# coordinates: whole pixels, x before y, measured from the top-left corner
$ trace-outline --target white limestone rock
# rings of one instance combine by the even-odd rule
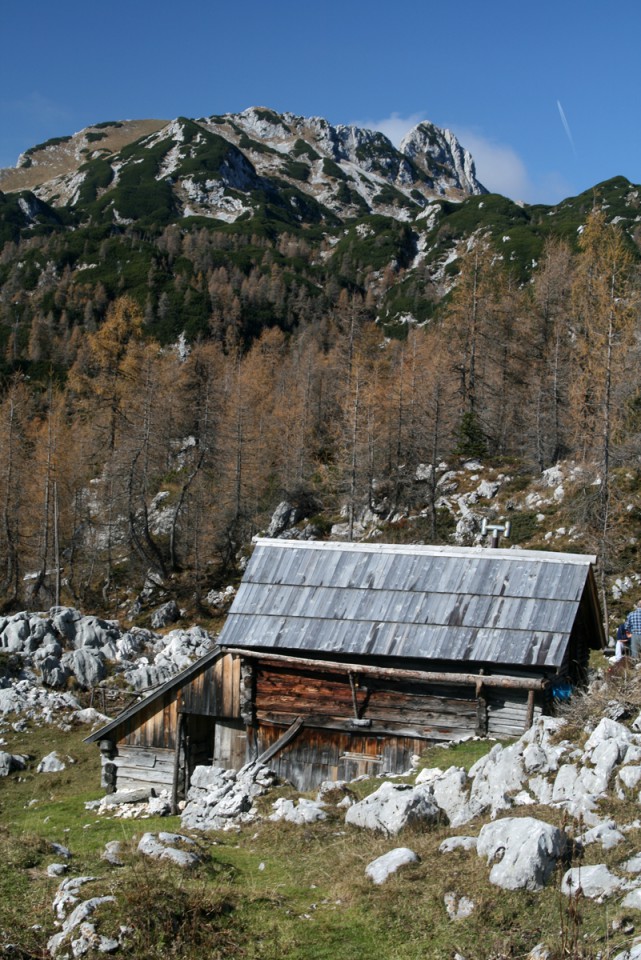
[[[641,873],[641,853],[638,853],[630,858],[622,864],[621,868],[627,872],[635,874]]]
[[[16,771],[25,769],[26,762],[24,757],[17,755],[13,755],[4,751],[0,751],[0,777],[8,776],[11,773]]]
[[[346,814],[345,823],[358,827],[379,831],[389,835],[396,835],[406,826],[419,823],[433,823],[439,818],[440,812],[438,807],[431,798],[428,790],[422,787],[412,787],[407,784],[395,784],[386,782],[372,794],[350,807]]]
[[[81,646],[63,655],[61,659],[61,665],[74,675],[79,685],[86,689],[96,686],[106,677],[106,669],[103,655],[100,650],[86,646]]]
[[[369,863],[366,868],[365,873],[375,884],[380,885],[386,882],[390,876],[394,874],[401,868],[408,865],[420,862],[420,857],[408,847],[400,847],[392,850]]]
[[[439,853],[449,853],[458,850],[468,851],[477,849],[478,838],[471,836],[453,836],[445,840],[439,845]]]
[[[60,772],[66,769],[66,764],[59,756],[56,751],[52,751],[41,760],[37,767],[37,773],[51,773]]]
[[[591,759],[594,751],[599,745],[607,741],[613,740],[618,745],[618,749],[624,754],[626,745],[634,743],[639,743],[638,739],[627,727],[620,723],[607,717],[603,717],[599,722],[584,745],[584,758]]]
[[[180,834],[160,833],[156,835],[148,832],[143,835],[138,844],[138,852],[152,859],[167,860],[179,866],[186,868],[192,868],[200,862],[199,856],[191,850],[183,850],[180,845],[193,845],[193,840]]]
[[[467,919],[472,914],[475,908],[475,904],[473,900],[465,896],[460,896],[454,892],[450,891],[444,895],[444,901],[447,913],[451,920]]]
[[[73,933],[82,924],[103,904],[115,902],[116,898],[112,895],[92,898],[78,904],[69,916],[65,917],[60,931],[48,940],[47,947],[51,956],[55,957],[61,948],[70,941]],[[77,947],[73,952],[74,957],[79,955]]]
[[[518,889],[539,890],[545,885],[552,873],[559,858],[564,855],[567,847],[567,838],[564,832],[549,824],[531,817],[519,818],[507,818],[487,824],[480,830],[477,846],[477,854],[493,863],[489,878],[492,883],[505,889]]]
[[[471,817],[489,810],[493,816],[502,810],[509,809],[513,804],[513,796],[522,790],[526,777],[523,761],[523,745],[519,741],[506,748],[497,743],[488,754],[477,761],[468,773],[473,782],[470,790],[469,802]]]
[[[305,824],[312,823],[328,818],[322,803],[304,798],[299,798],[297,802],[284,798],[280,798],[272,804],[273,812],[268,818],[272,821],[284,820],[296,824]]]
[[[615,875],[603,864],[571,867],[564,875],[561,885],[561,892],[568,896],[575,896],[580,892],[584,897],[601,901],[617,892],[625,886],[625,881]]]
[[[171,624],[176,622],[180,617],[180,611],[177,604],[174,600],[170,600],[154,611],[151,617],[151,625],[153,630],[162,629]]]
[[[638,939],[627,949],[617,954],[612,960],[641,960],[641,939]]]
[[[105,849],[101,857],[104,860],[113,866],[124,866],[124,861],[122,858],[122,843],[118,840],[111,841],[108,841],[105,845]]]
[[[577,839],[584,847],[599,842],[604,850],[611,849],[615,847],[625,839],[624,834],[616,828],[614,821],[607,820],[583,833]]]
[[[637,888],[627,893],[622,902],[621,906],[625,909],[641,910],[641,888]]]
[[[457,827],[469,821],[474,816],[469,800],[469,778],[464,768],[452,766],[438,777],[433,779],[430,784],[432,797],[438,806],[446,815],[451,826]]]

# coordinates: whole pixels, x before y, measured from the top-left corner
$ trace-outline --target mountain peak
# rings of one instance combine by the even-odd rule
[[[452,187],[456,187],[474,196],[488,192],[477,179],[474,160],[470,152],[462,147],[456,136],[448,129],[442,129],[427,121],[423,121],[411,130],[401,141],[400,150],[427,173],[434,170],[435,166],[446,169],[453,168],[454,180]]]

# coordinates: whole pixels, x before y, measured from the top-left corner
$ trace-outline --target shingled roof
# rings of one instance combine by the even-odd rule
[[[219,640],[221,646],[321,656],[402,658],[412,660],[469,662],[554,668],[561,666],[581,606],[590,646],[600,647],[603,636],[592,567],[594,556],[517,550],[361,543],[302,542],[264,539],[258,540]]]

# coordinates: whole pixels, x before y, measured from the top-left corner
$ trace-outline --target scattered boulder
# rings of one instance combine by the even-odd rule
[[[322,802],[301,798],[296,802],[290,799],[280,798],[272,804],[274,812],[268,818],[273,821],[285,820],[292,823],[301,824],[311,823],[326,819],[327,815]]]
[[[62,667],[74,674],[79,685],[83,688],[88,689],[99,684],[106,676],[106,669],[103,655],[100,651],[89,647],[81,647],[63,655],[61,662]]]
[[[113,866],[120,866],[125,865],[121,855],[122,851],[122,845],[119,840],[106,842],[105,849],[101,858]]]
[[[448,853],[457,850],[463,850],[465,851],[477,849],[478,838],[470,836],[453,836],[445,840],[439,845],[439,853]]]
[[[158,834],[144,833],[138,845],[138,852],[152,859],[168,860],[181,867],[190,868],[196,866],[200,861],[200,857],[194,851],[181,849],[183,845],[194,846],[194,841],[184,835],[162,832]]]
[[[519,889],[538,890],[545,886],[555,867],[556,863],[567,851],[567,838],[564,832],[549,824],[531,817],[519,818],[507,818],[487,824],[480,830],[477,846],[477,854],[493,863],[489,878],[492,883],[505,889]]]
[[[433,823],[440,817],[440,810],[429,794],[428,788],[386,782],[377,790],[361,801],[350,807],[346,814],[345,822],[353,826],[380,831],[389,835],[398,834],[404,827],[419,823]]]
[[[571,867],[564,875],[561,885],[561,892],[568,896],[575,896],[579,894],[589,899],[601,900],[610,896],[625,886],[626,881],[611,873],[604,864]]]
[[[475,902],[466,896],[460,896],[453,892],[449,892],[444,895],[445,906],[449,917],[454,920],[465,919],[471,915],[475,908]]]
[[[149,801],[152,794],[151,788],[140,788],[136,789],[118,791],[114,793],[105,795],[100,802],[100,808],[107,808],[125,804],[135,804]]]
[[[18,755],[13,755],[4,751],[0,751],[0,777],[8,776],[11,773],[16,771],[25,769],[26,763],[24,758]]]
[[[287,501],[282,501],[276,508],[272,516],[271,521],[266,533],[267,537],[277,538],[286,530],[296,525],[303,517],[303,512],[297,507]]]
[[[228,585],[221,591],[212,590],[207,594],[205,599],[207,604],[216,611],[224,611],[228,609],[232,602],[236,594],[236,590],[232,585]]]
[[[603,849],[611,849],[621,843],[625,838],[622,832],[617,829],[613,820],[607,820],[597,825],[585,832],[577,838],[578,842],[583,846],[587,846],[594,843],[600,843]]]
[[[180,619],[180,611],[175,601],[172,600],[165,603],[154,612],[151,617],[151,623],[152,629],[161,629],[175,622]]]
[[[406,847],[400,847],[392,850],[369,863],[366,868],[365,873],[375,884],[380,885],[386,882],[389,877],[395,873],[402,867],[411,864],[420,862],[420,857],[413,851]]]
[[[40,761],[37,767],[37,773],[49,773],[60,772],[66,769],[66,765],[62,759],[58,755],[56,751],[52,751]]]

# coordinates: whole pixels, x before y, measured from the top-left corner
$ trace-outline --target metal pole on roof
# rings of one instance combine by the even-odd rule
[[[493,532],[490,547],[495,549],[498,548],[501,533],[503,533],[506,538],[510,538],[511,526],[511,522],[509,521],[502,525],[498,524],[490,524],[487,522],[487,518],[483,518],[481,530],[481,536],[485,537],[489,531]]]

